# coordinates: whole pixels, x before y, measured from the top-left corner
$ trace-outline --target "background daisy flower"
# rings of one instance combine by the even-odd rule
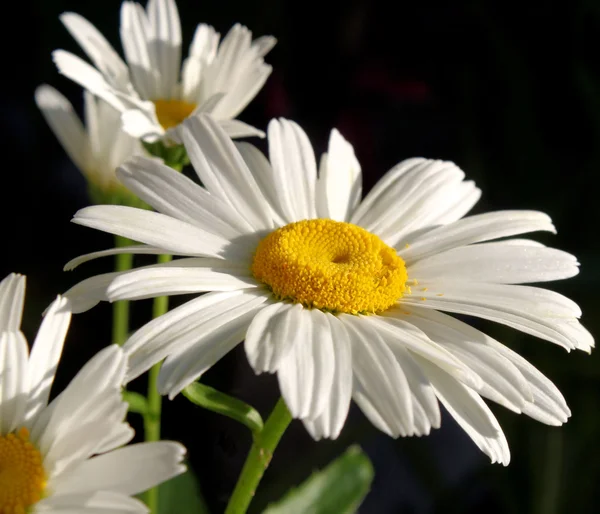
[[[375,426],[392,436],[423,435],[440,425],[440,401],[491,461],[509,464],[510,454],[503,432],[482,397],[548,424],[561,425],[571,413],[557,388],[524,359],[488,335],[440,311],[470,315],[498,322],[566,348],[590,351],[595,342],[578,320],[582,312],[574,302],[556,292],[520,284],[564,279],[579,273],[575,257],[527,239],[501,239],[533,231],[555,231],[548,215],[533,211],[499,211],[462,218],[479,199],[480,191],[453,162],[407,159],[390,170],[361,201],[361,170],[350,144],[334,129],[319,168],[306,134],[293,121],[273,120],[268,129],[269,160],[251,144],[234,144],[208,115],[184,122],[183,138],[190,160],[206,189],[161,164],[137,157],[116,172],[125,185],[160,212],[113,206],[90,207],[76,212],[73,222],[139,241],[144,245],[95,253],[71,261],[69,269],[88,259],[124,251],[175,254],[188,257],[123,273],[111,273],[84,280],[66,293],[79,312],[102,300],[140,299],[166,295],[207,292],[140,328],[124,346],[130,357],[129,381],[166,357],[159,379],[159,391],[173,397],[244,339],[247,357],[255,371],[277,373],[281,392],[293,416],[302,420],[314,439],[338,437],[352,397]]]
[[[122,3],[120,31],[126,64],[99,31],[87,20],[75,13],[63,13],[61,20],[91,60],[95,68],[76,56],[63,50],[53,51],[53,58],[60,72],[104,100],[121,113],[124,129],[133,136],[151,142],[164,137],[178,141],[176,130],[184,119],[202,112],[211,113],[232,137],[263,135],[261,131],[234,119],[259,92],[271,72],[271,67],[263,59],[277,41],[269,35],[252,41],[252,34],[246,27],[236,24],[219,44],[220,35],[210,26],[203,24],[198,25],[186,59],[181,68],[181,25],[175,0],[150,0],[145,11],[139,3],[128,1]]]
[[[60,92],[48,85],[42,85],[35,90],[35,101],[53,132],[72,161],[87,179],[91,198],[94,203],[107,203],[139,205],[139,200],[126,189],[116,177],[115,169],[133,155],[147,155],[139,140],[124,132],[121,125],[120,114],[113,108],[87,91],[84,92],[84,126],[70,103]]]
[[[48,404],[48,399],[70,320],[67,299],[59,297],[50,307],[40,327],[30,353],[20,327],[24,299],[25,277],[12,273],[0,283],[0,463],[0,513],[19,512],[44,513],[149,512],[143,503],[130,497],[186,471],[181,462],[186,450],[177,442],[161,442],[132,445],[120,448],[132,439],[134,432],[126,422],[127,404],[122,400],[121,387],[126,371],[126,356],[120,347],[111,345],[100,352],[83,367],[64,391]]]

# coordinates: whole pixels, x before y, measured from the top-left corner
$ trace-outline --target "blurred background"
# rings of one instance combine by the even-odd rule
[[[581,263],[581,275],[550,287],[574,299],[584,310],[583,323],[596,335],[598,330],[600,266],[597,240],[600,155],[600,2],[581,0],[548,4],[525,2],[517,5],[457,0],[444,9],[426,2],[334,1],[234,0],[206,1],[178,0],[186,55],[196,24],[205,21],[224,34],[236,21],[245,24],[257,35],[274,34],[280,41],[266,59],[275,69],[264,89],[239,118],[262,129],[276,115],[294,119],[307,131],[318,156],[326,147],[330,129],[335,126],[351,142],[362,165],[366,191],[396,162],[415,155],[455,161],[484,191],[473,213],[502,209],[537,209],[551,214],[559,233],[535,238],[576,255]],[[364,513],[598,513],[600,468],[600,370],[598,354],[566,353],[561,348],[506,328],[473,321],[479,327],[521,353],[560,387],[574,415],[563,428],[549,427],[491,404],[507,436],[513,458],[508,468],[492,464],[446,414],[441,428],[425,438],[392,439],[374,429],[354,406],[339,441],[314,443],[296,421],[283,438],[250,511],[259,513],[264,506],[342,452],[349,444],[358,443],[372,459],[376,473],[372,489],[359,512]],[[73,272],[62,272],[63,265],[74,256],[112,246],[111,236],[68,223],[75,210],[88,205],[86,182],[65,154],[34,104],[33,93],[37,85],[47,82],[63,92],[81,113],[82,89],[58,74],[49,54],[58,47],[84,55],[57,18],[63,11],[74,11],[89,19],[120,52],[118,33],[120,1],[30,0],[4,6],[2,93],[0,97],[3,158],[1,215],[3,240],[0,278],[13,271],[28,275],[24,331],[32,342],[44,309],[56,295],[89,275],[112,270],[111,258],[87,264]],[[164,437],[183,440],[210,512],[222,512],[250,446],[250,433],[234,422],[196,407],[180,397],[164,404]],[[266,417],[279,395],[273,376],[253,376],[240,346],[204,376],[203,382],[248,401]],[[106,304],[74,317],[55,389],[60,391],[88,358],[111,341],[111,308]],[[133,328],[145,323],[151,313],[149,300],[133,304]],[[141,429],[140,420],[132,416],[132,424]],[[174,298],[173,306],[186,299]]]

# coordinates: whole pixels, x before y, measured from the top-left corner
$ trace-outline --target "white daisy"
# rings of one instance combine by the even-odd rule
[[[121,126],[120,114],[105,102],[95,97],[86,90],[84,94],[84,112],[85,128],[68,100],[55,89],[48,85],[42,85],[35,90],[35,100],[44,117],[66,152],[74,163],[87,179],[92,196],[102,198],[100,202],[93,198],[95,203],[128,203],[136,200],[115,176],[115,169],[133,155],[147,155],[139,140],[124,132]]]
[[[220,36],[211,26],[199,23],[190,47],[189,56],[184,60],[180,75],[182,37],[180,19],[174,0],[149,0],[145,11],[140,4],[129,1],[122,2],[120,33],[127,65],[94,26],[78,14],[65,12],[60,19],[96,67],[91,66],[77,56],[63,50],[53,51],[53,58],[60,72],[107,102],[121,113],[125,130],[133,136],[150,142],[164,137],[178,141],[177,128],[184,119],[202,112],[211,113],[231,137],[262,136],[262,132],[234,118],[240,113],[262,88],[272,69],[263,59],[277,41],[269,35],[252,41],[252,34],[246,27],[236,24],[219,44]]]
[[[121,387],[126,371],[126,356],[120,347],[113,345],[101,351],[83,367],[65,390],[48,404],[48,399],[70,320],[67,299],[59,297],[50,307],[42,323],[29,356],[27,342],[19,328],[23,309],[25,277],[11,273],[0,285],[0,513],[54,513],[58,514],[143,513],[149,511],[141,502],[130,497],[186,471],[181,462],[186,450],[179,444],[172,442],[142,443],[119,448],[132,439],[134,432],[125,420],[128,405],[122,400]]]
[[[87,279],[68,291],[78,310],[85,310],[101,300],[141,299],[163,295],[207,292],[142,327],[124,344],[130,360],[129,381],[166,357],[159,378],[159,391],[173,397],[244,339],[248,358],[255,371],[277,373],[281,392],[293,416],[301,419],[315,439],[338,437],[353,398],[376,427],[393,436],[426,434],[441,423],[438,399],[491,460],[508,464],[509,450],[501,428],[481,396],[549,424],[561,425],[571,414],[559,390],[523,358],[483,333],[439,311],[471,315],[501,323],[567,348],[591,351],[593,337],[579,324],[580,309],[574,302],[552,291],[517,284],[564,279],[579,272],[575,257],[524,238],[489,241],[534,231],[555,231],[548,215],[532,211],[501,211],[462,218],[477,201],[481,193],[454,163],[410,158],[391,169],[361,202],[361,170],[350,144],[334,129],[318,173],[313,150],[304,132],[293,121],[273,120],[268,129],[270,163],[255,147],[245,143],[234,144],[207,115],[184,123],[183,138],[190,159],[205,189],[165,166],[137,157],[118,169],[118,178],[159,213],[114,206],[96,206],[80,210],[72,221],[145,243],[128,249],[99,252],[73,260],[68,269],[88,259],[121,251],[145,253],[168,252],[189,257],[120,274],[111,273]]]

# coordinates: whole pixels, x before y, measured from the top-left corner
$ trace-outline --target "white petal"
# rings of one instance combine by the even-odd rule
[[[478,393],[518,413],[522,412],[525,404],[532,401],[533,397],[528,383],[521,373],[513,364],[494,349],[488,342],[491,338],[479,331],[462,322],[440,312],[414,307],[412,311],[411,320],[413,324],[421,329],[433,340],[442,345],[455,356],[476,372],[483,380],[482,387],[475,389]]]
[[[106,291],[111,282],[124,272],[111,272],[90,277],[78,283],[65,292],[62,296],[69,300],[69,309],[75,314],[87,311],[95,306],[101,301],[108,301]]]
[[[264,138],[265,134],[263,131],[241,121],[236,119],[227,119],[223,120],[218,120],[218,124],[231,139],[235,139],[249,137],[257,137]]]
[[[224,201],[242,217],[246,219],[255,230],[268,230],[274,226],[265,203],[265,199],[254,178],[231,140],[223,131],[215,121],[205,114],[188,118],[184,123],[181,132],[188,155],[200,179],[209,192]]]
[[[181,259],[169,263],[165,266],[134,270],[119,276],[111,283],[107,290],[107,296],[110,301],[127,300],[137,300],[160,296],[215,291],[230,291],[255,288],[260,286],[252,276],[247,265],[234,264],[218,259]]]
[[[226,354],[242,341],[252,319],[261,308],[266,300],[264,295],[244,293],[236,305],[227,305],[228,310],[210,318],[200,325],[192,343],[179,341],[177,349],[167,358],[162,366],[158,383],[158,389],[161,394],[168,394],[170,399],[177,395],[185,387],[196,380]]]
[[[4,435],[15,429],[22,420],[27,398],[27,360],[28,352],[27,341],[20,331],[0,332],[0,434]]]
[[[125,86],[129,81],[127,67],[114,49],[102,34],[87,20],[78,14],[70,12],[65,12],[59,16],[60,20],[95,65],[113,84]]]
[[[353,381],[352,360],[352,355],[349,337],[343,324],[334,315],[327,315],[327,320],[330,325],[335,356],[334,360],[333,379],[329,401],[320,415],[313,420],[303,420],[306,428],[315,440],[326,438],[336,439],[341,431],[348,414],[352,392]]]
[[[152,159],[141,157],[134,157],[121,166],[117,171],[117,175],[124,185],[139,197],[158,211],[167,215],[200,227],[204,230],[230,239],[249,232],[249,227],[246,221],[227,205],[185,176],[169,167]]]
[[[554,228],[549,217],[543,213],[535,211],[498,211],[468,217],[450,224],[436,228],[425,233],[413,240],[402,241],[396,245],[400,255],[408,265],[435,254],[458,247],[508,236],[541,230],[555,232]]]
[[[535,287],[496,284],[442,281],[430,283],[420,283],[419,289],[411,295],[404,296],[401,301],[405,305],[414,305],[426,308],[476,316],[510,326],[524,332],[557,344],[568,350],[580,348],[587,349],[587,338],[580,338],[576,327],[578,323],[576,319],[581,313],[579,307],[569,299],[555,292]]]
[[[28,399],[25,417],[25,421],[30,425],[41,410],[46,406],[57,368],[63,348],[71,317],[67,299],[59,296],[51,305],[42,322],[32,347],[28,368]]]
[[[113,205],[103,205],[84,208],[76,212],[72,221],[78,224],[100,230],[164,249],[176,254],[184,254],[211,257],[222,257],[226,255],[231,244],[227,239],[208,232],[198,227],[163,214],[130,207]]]
[[[47,85],[42,85],[37,88],[35,92],[35,100],[45,119],[67,154],[76,166],[82,171],[88,170],[87,161],[89,149],[89,142],[85,130],[81,121],[76,114],[71,104],[65,97],[52,87]]]
[[[371,400],[373,407],[389,427],[394,437],[410,435],[414,434],[413,425],[413,414],[411,392],[405,375],[389,347],[374,326],[366,321],[363,316],[341,315],[337,318],[343,322],[348,332],[352,346],[352,363],[355,377]]]
[[[51,495],[43,499],[35,505],[35,510],[36,514],[136,514],[144,514],[149,512],[147,508],[141,501],[122,494],[109,491],[93,491],[93,492],[64,495]]]
[[[149,0],[147,10],[152,34],[149,39],[148,44],[154,48],[156,70],[159,77],[157,92],[159,98],[170,98],[176,94],[176,90],[181,62],[181,25],[177,8],[174,0]]]
[[[455,380],[447,374],[427,361],[416,356],[417,361],[434,387],[438,398],[461,427],[471,438],[480,449],[490,457],[493,463],[497,462],[507,466],[510,461],[510,453],[506,439],[498,422],[492,413],[477,393]]]
[[[95,457],[84,462],[70,472],[64,474],[51,482],[53,493],[58,495],[82,493],[104,490],[130,495],[135,495],[147,490],[185,471],[182,460],[186,452],[184,446],[175,442],[161,441],[157,442],[135,444]]]
[[[0,282],[0,331],[19,331],[20,327],[23,309],[25,289],[25,277],[22,275],[11,273]]]
[[[183,349],[197,342],[199,338],[211,335],[210,331],[220,327],[222,323],[232,322],[241,312],[245,312],[247,304],[256,298],[256,294],[251,292],[231,291],[223,292],[207,293],[184,304],[151,321],[134,333],[123,346],[129,357],[129,365],[127,381],[130,381],[173,352],[177,349]],[[266,301],[266,297],[262,297],[262,302]]]
[[[156,117],[155,108],[149,105],[142,109],[137,108],[131,109],[125,109],[121,116],[121,120],[124,131],[132,137],[143,140],[150,143],[159,140],[165,134],[165,130],[159,123]]]
[[[281,393],[293,417],[303,419],[314,419],[329,405],[334,375],[330,371],[335,368],[335,355],[330,325],[327,319],[327,315],[316,309],[306,309],[302,307],[291,309],[285,314],[290,317],[289,326],[297,328],[292,336],[295,341],[291,343],[292,348],[281,361],[278,370],[278,377]]]
[[[564,279],[574,276],[579,272],[577,259],[568,253],[551,248],[501,243],[484,243],[475,245],[458,247],[420,260],[408,268],[409,277],[428,280],[452,276],[452,280],[464,280],[510,284],[529,283]]]
[[[268,128],[269,154],[273,172],[274,185],[281,203],[280,208],[287,221],[316,218],[315,187],[317,176],[315,156],[311,145],[305,133],[296,123],[283,119],[270,121]]]
[[[268,372],[273,373],[278,369],[281,359],[285,357],[294,344],[293,332],[297,329],[289,324],[295,319],[293,315],[289,315],[290,310],[294,308],[294,304],[283,302],[275,302],[269,304],[259,311],[250,324],[245,337],[245,351],[250,364],[256,373]]]
[[[328,152],[322,156],[316,190],[317,211],[320,217],[333,219],[339,221],[349,221],[352,214],[360,202],[362,191],[362,180],[361,167],[355,156],[353,148],[336,129],[332,129],[329,141]]]
[[[62,271],[69,271],[73,270],[80,265],[91,260],[98,258],[122,254],[143,254],[154,255],[169,254],[172,252],[155,247],[142,244],[134,245],[114,248],[90,253],[82,255],[71,260],[65,264]]]

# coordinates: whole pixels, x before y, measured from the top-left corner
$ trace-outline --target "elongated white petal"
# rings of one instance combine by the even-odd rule
[[[90,277],[78,283],[65,292],[63,296],[69,300],[69,308],[72,313],[82,313],[92,308],[102,301],[109,301],[106,292],[108,287],[112,281],[125,272],[112,272]]]
[[[72,222],[138,241],[150,245],[166,249],[175,254],[184,254],[211,257],[222,257],[228,253],[228,247],[232,246],[227,239],[208,232],[198,227],[162,214],[125,206],[107,205],[89,207],[79,210],[74,216]]]
[[[349,337],[343,324],[334,315],[325,315],[330,326],[334,353],[334,365],[331,392],[328,403],[320,414],[313,420],[307,419],[303,420],[306,428],[315,440],[326,438],[336,439],[341,431],[348,414],[352,392],[353,379],[352,364],[352,354]]]
[[[142,244],[134,245],[114,248],[90,253],[82,255],[71,260],[65,264],[62,271],[69,271],[73,270],[80,265],[91,260],[98,258],[123,254],[144,254],[153,255],[170,254],[171,252],[163,249]]]
[[[272,229],[273,223],[265,204],[265,198],[241,156],[230,139],[213,119],[206,114],[188,118],[184,123],[181,132],[187,152],[192,163],[202,182],[209,192],[224,201],[242,217],[246,219],[254,230]]]
[[[409,276],[419,279],[432,280],[451,276],[453,280],[463,280],[514,284],[540,282],[564,279],[576,275],[579,271],[577,259],[566,252],[546,247],[500,243],[483,243],[476,245],[458,247],[420,260],[408,268]]]
[[[53,494],[59,495],[92,492],[98,490],[107,490],[128,495],[138,494],[185,471],[182,460],[186,452],[184,446],[175,442],[162,441],[156,442],[135,444],[100,455],[86,461],[79,465],[71,471],[63,474],[52,482]]]
[[[196,339],[192,344],[184,345],[179,341],[178,347],[163,363],[159,377],[158,389],[161,394],[168,394],[170,399],[177,395],[185,387],[196,380],[226,354],[242,341],[252,319],[261,308],[266,300],[265,296],[243,293],[238,304],[230,308],[230,301],[227,310],[207,320],[200,326],[196,335]]]
[[[273,172],[273,179],[277,194],[281,198],[280,208],[288,221],[316,218],[315,197],[315,187],[317,176],[315,156],[311,145],[304,131],[292,121],[281,119],[270,121],[268,128],[269,154]]]
[[[134,157],[121,166],[116,173],[119,179],[135,194],[158,211],[162,213],[197,226],[206,231],[223,237],[234,238],[248,232],[248,223],[226,204],[180,173],[167,166],[152,159],[141,157]]]
[[[68,299],[59,296],[51,305],[43,320],[33,344],[29,361],[27,377],[28,385],[28,398],[25,416],[25,421],[29,424],[47,404],[50,392],[63,348],[66,335],[70,324],[71,314],[68,308]]]
[[[20,327],[23,309],[25,289],[25,277],[19,274],[11,273],[0,282],[0,332],[7,331],[19,331]]]
[[[7,434],[16,428],[17,424],[21,422],[27,400],[27,361],[28,351],[27,342],[21,332],[17,331],[0,332],[0,434]]]
[[[352,346],[352,362],[355,378],[370,397],[374,407],[390,428],[394,437],[410,435],[414,434],[412,401],[408,382],[404,373],[389,347],[377,331],[358,316],[348,315],[341,315],[337,318],[343,322],[348,332]]]
[[[415,356],[417,361],[434,387],[437,396],[455,420],[471,438],[480,449],[490,457],[492,463],[498,462],[506,466],[510,461],[510,453],[506,439],[497,420],[478,394],[460,383],[441,370],[422,358]]]
[[[110,301],[125,300],[136,300],[160,296],[215,291],[230,291],[255,288],[259,286],[247,267],[236,267],[225,261],[221,261],[217,259],[194,259],[193,263],[178,267],[175,261],[167,267],[158,267],[132,271],[116,278],[107,289],[107,296]]]
[[[333,219],[339,221],[349,221],[361,198],[362,190],[362,179],[361,168],[355,156],[353,148],[335,128],[331,133],[329,141],[328,152],[322,156],[316,190],[316,200],[317,212],[320,217]]]
[[[445,281],[439,283],[434,282],[402,298],[402,304],[420,306],[426,308],[476,316],[504,324],[562,346],[567,350],[576,349],[589,350],[587,337],[580,337],[575,327],[579,324],[576,318],[580,315],[581,311],[575,303],[560,294],[544,289],[526,286]]]
[[[88,167],[88,158],[90,149],[88,139],[82,123],[68,100],[56,90],[50,86],[46,85],[42,85],[37,88],[35,92],[35,100],[45,119],[69,157],[78,168],[82,171],[86,171]]]
[[[219,125],[230,138],[235,139],[249,137],[255,137],[264,138],[266,133],[248,124],[236,119],[221,119],[217,121]]]
[[[141,501],[123,494],[117,493],[110,491],[92,491],[94,492],[68,494],[62,495],[51,495],[38,502],[35,507],[37,512],[51,514],[144,514],[148,513],[148,509]]]
[[[73,37],[82,48],[96,67],[109,79],[112,84],[125,87],[128,82],[128,70],[125,64],[118,54],[102,34],[87,20],[78,14],[71,12],[65,12],[58,17]]]
[[[471,244],[524,233],[538,231],[545,231],[556,232],[547,214],[535,211],[498,211],[468,217],[448,225],[435,228],[412,240],[401,241],[396,246],[400,255],[408,265],[435,254],[454,248]]]
[[[476,372],[483,380],[482,386],[475,389],[482,395],[518,413],[522,412],[525,405],[533,400],[533,395],[528,383],[519,370],[507,359],[489,345],[487,336],[479,331],[447,315],[436,311],[414,307],[412,311],[411,320],[413,324],[421,329],[432,339],[442,345],[455,356]]]
[[[334,377],[330,370],[335,369],[335,355],[330,325],[325,314],[316,309],[311,310],[300,307],[287,310],[286,315],[292,318],[289,322],[291,328],[295,326],[294,341],[290,350],[280,363],[278,370],[278,379],[282,395],[292,415],[296,418],[305,419],[315,419],[328,406]]]

